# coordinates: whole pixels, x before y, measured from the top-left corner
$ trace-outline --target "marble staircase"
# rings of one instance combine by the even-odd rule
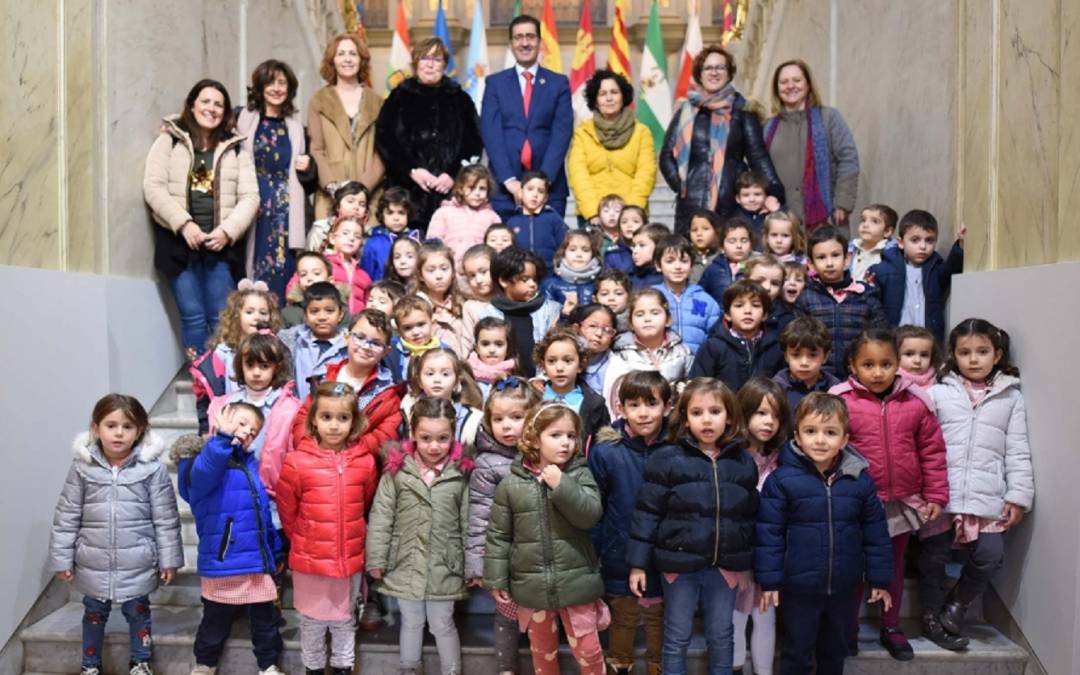
[[[950,675],[1023,675],[1029,655],[991,626],[979,622],[966,629],[973,642],[964,654],[950,653],[919,637],[911,639],[917,658],[909,664],[892,660],[877,642],[876,620],[865,615],[860,627],[860,654],[848,660],[846,672],[870,675],[912,675],[917,672]],[[154,668],[157,675],[188,675],[193,665],[192,646],[200,617],[199,582],[194,566],[196,537],[190,509],[179,499],[185,546],[185,563],[172,586],[159,588],[152,596],[154,626]],[[82,599],[73,592],[64,606],[23,630],[20,635],[24,652],[23,673],[27,675],[77,673],[81,646]],[[458,626],[461,634],[464,672],[483,674],[495,673],[492,643],[492,604],[487,595],[479,592],[459,606]],[[171,442],[180,435],[196,431],[194,399],[188,374],[182,372],[151,412],[151,424]],[[397,673],[397,627],[392,614],[379,632],[357,634],[357,672],[377,674]],[[239,619],[228,641],[219,674],[256,673],[245,620]],[[104,655],[105,675],[127,673],[128,645],[126,624],[118,609],[109,620]],[[290,589],[283,597],[285,653],[282,664],[287,674],[304,673],[300,658],[298,617],[293,607]],[[902,612],[908,637],[919,635],[917,591],[913,579],[907,580]],[[690,673],[707,673],[707,657],[703,635],[699,629],[690,647]],[[430,635],[425,646],[426,675],[438,675],[438,660]],[[565,644],[560,653],[561,672],[578,672]],[[524,640],[519,656],[521,673],[532,673],[529,651]],[[642,648],[639,655],[639,672],[644,673]]]

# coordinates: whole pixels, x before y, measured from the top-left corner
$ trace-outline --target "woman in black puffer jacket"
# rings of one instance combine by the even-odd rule
[[[720,45],[708,45],[700,52],[693,62],[693,77],[699,89],[691,90],[674,114],[665,135],[659,159],[660,170],[666,182],[676,194],[676,233],[688,235],[690,212],[697,207],[713,210],[722,218],[736,213],[735,182],[739,174],[751,169],[763,175],[768,183],[766,206],[771,210],[779,209],[785,200],[784,189],[765,147],[759,117],[748,109],[746,99],[735,90],[732,81],[736,71],[735,59]]]
[[[663,672],[685,672],[686,653],[693,628],[693,618],[700,600],[704,610],[704,623],[711,667],[731,666],[733,655],[732,613],[738,586],[749,584],[758,501],[756,464],[746,451],[741,414],[732,391],[713,378],[695,378],[688,383],[673,412],[670,425],[673,444],[653,452],[646,463],[644,479],[630,525],[627,560],[631,568],[630,589],[640,596],[645,589],[645,569],[651,566],[661,573],[665,608],[664,644],[661,663]]]

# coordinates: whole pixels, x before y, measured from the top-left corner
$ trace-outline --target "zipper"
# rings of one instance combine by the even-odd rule
[[[881,401],[881,418],[882,436],[884,444],[887,475],[887,481],[888,489],[887,494],[891,500],[895,494],[893,483],[893,469],[891,453],[889,442],[887,408],[887,400]]]
[[[110,540],[110,570],[118,570],[117,553],[116,530],[116,519],[115,515],[118,487],[118,481],[119,467],[115,466],[111,466],[112,477],[111,494],[109,502],[110,506],[109,508],[110,514],[109,522]],[[112,599],[115,593],[115,574],[109,573],[109,598]]]
[[[550,525],[548,511],[549,500],[545,485],[539,481],[534,481],[540,493],[541,503],[540,516],[542,532],[542,544],[545,563],[551,560],[551,564],[544,564],[545,585],[549,603],[551,607],[559,607],[558,596],[556,588],[556,581],[553,577],[554,557],[551,542]]]
[[[234,521],[234,517],[229,517],[226,522],[225,531],[219,548],[218,557],[218,562],[224,562],[230,545]]]
[[[827,500],[827,521],[829,533],[828,535],[829,547],[827,577],[826,594],[831,596],[832,592],[831,588],[832,584],[834,561],[834,536],[833,511],[831,485],[827,478],[825,484]]]
[[[274,566],[272,561],[266,550],[266,533],[259,501],[257,487],[251,475],[246,466],[237,462],[238,467],[242,472],[247,480],[252,499],[254,506],[256,521],[256,527],[259,539],[259,551],[264,570],[269,574],[273,574],[274,570]]]
[[[338,520],[338,549],[340,554],[339,559],[339,570],[345,577],[345,565],[346,561],[344,533],[344,489],[343,468],[340,455],[338,453],[336,457],[337,465],[337,498],[339,515]]]
[[[720,491],[720,487],[717,462],[715,458],[709,458],[712,464],[714,483],[715,505],[715,541],[713,566],[719,566],[720,538],[720,512],[721,506]]]

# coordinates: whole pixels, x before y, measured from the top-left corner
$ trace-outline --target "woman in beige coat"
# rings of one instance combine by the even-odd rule
[[[234,269],[242,272],[245,249],[245,237],[258,209],[259,193],[252,157],[242,149],[243,136],[235,134],[233,113],[228,92],[220,82],[206,79],[197,82],[187,95],[182,113],[164,117],[164,124],[147,157],[143,184],[144,196],[159,227],[155,229],[155,267],[169,282],[180,313],[183,344],[190,358],[207,348],[207,337],[215,330],[219,314],[234,285]]]
[[[316,93],[309,104],[308,117],[311,154],[317,165],[320,190],[316,193],[315,218],[320,219],[328,216],[332,205],[332,199],[327,189],[328,184],[350,180],[359,182],[373,192],[384,176],[384,166],[375,148],[375,125],[383,100],[366,83],[370,67],[370,53],[356,35],[342,34],[333,38],[327,46],[319,71],[328,84]]]

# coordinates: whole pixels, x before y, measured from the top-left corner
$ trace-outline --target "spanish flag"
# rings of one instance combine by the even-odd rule
[[[626,23],[630,6],[630,0],[616,0],[615,4],[613,25],[611,31],[611,37],[607,65],[608,69],[625,77],[628,82],[632,82],[628,37]]]
[[[541,38],[540,55],[540,62],[546,68],[557,73],[563,73],[563,69],[553,8],[551,0],[545,0],[540,34]]]

